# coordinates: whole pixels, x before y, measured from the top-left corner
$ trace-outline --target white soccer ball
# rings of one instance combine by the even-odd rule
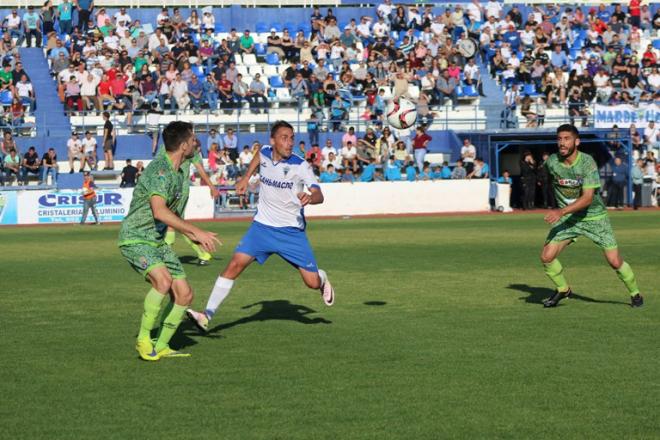
[[[397,129],[405,129],[414,125],[416,121],[417,117],[416,105],[408,99],[402,98],[394,98],[388,105],[386,109],[386,114],[388,122],[390,125]]]

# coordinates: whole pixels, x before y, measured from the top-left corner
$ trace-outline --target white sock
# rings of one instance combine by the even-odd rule
[[[217,309],[224,300],[229,294],[234,283],[234,281],[221,276],[217,278],[217,279],[206,306],[205,312],[208,318],[212,318],[215,313]]]
[[[327,279],[327,275],[325,271],[321,269],[319,269],[318,272],[321,282],[321,289],[322,289]]]

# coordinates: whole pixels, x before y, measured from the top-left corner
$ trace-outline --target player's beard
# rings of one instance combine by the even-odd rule
[[[571,156],[575,151],[577,147],[576,146],[574,141],[572,145],[573,146],[568,147],[568,151],[567,154],[562,154],[561,151],[561,147],[559,150],[559,154],[562,158],[566,158]]]

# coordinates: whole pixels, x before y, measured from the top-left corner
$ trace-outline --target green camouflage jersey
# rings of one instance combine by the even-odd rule
[[[182,196],[177,204],[172,209],[179,217],[183,218],[183,216],[189,195],[190,181],[190,173],[191,165],[195,165],[203,162],[202,156],[196,151],[193,156],[184,160],[180,167],[184,174],[184,178]],[[166,155],[164,146],[158,149],[157,157]]]
[[[552,181],[555,197],[560,208],[562,208],[574,202],[582,195],[583,189],[595,189],[600,188],[600,178],[597,165],[594,159],[589,155],[582,152],[578,152],[576,159],[571,165],[566,164],[557,154],[552,154],[546,162],[545,165],[552,177]],[[594,220],[604,217],[607,213],[606,208],[598,191],[595,191],[592,203],[586,209],[574,213],[570,215],[571,220]]]
[[[158,245],[162,244],[167,225],[158,221],[154,218],[150,203],[150,198],[155,195],[159,195],[165,200],[168,207],[174,212],[183,195],[185,175],[184,166],[175,171],[169,155],[163,154],[156,157],[147,167],[139,179],[134,191],[129,211],[122,223],[119,236],[119,246],[140,243]]]
[[[181,165],[181,168],[184,174],[184,180],[183,185],[182,196],[177,204],[173,210],[179,217],[183,218],[184,211],[189,197],[190,187],[190,174],[191,166],[202,163],[202,159],[201,155],[197,152],[195,152],[194,156],[185,160]]]

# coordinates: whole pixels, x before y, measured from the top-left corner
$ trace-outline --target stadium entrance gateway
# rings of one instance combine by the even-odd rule
[[[525,149],[530,151],[539,160],[543,152],[553,153],[557,152],[556,130],[542,130],[532,130],[515,132],[497,131],[487,133],[488,155],[495,180],[499,178],[504,169],[508,169],[513,176],[519,174],[519,162]],[[622,146],[625,152],[624,162],[627,163],[629,174],[627,185],[627,200],[632,200],[632,181],[630,177],[634,164],[632,160],[632,143],[627,130],[621,130],[616,138],[608,137],[612,134],[612,129],[582,129],[580,133],[580,150],[593,156],[599,166],[601,179],[607,179],[610,175],[609,165],[612,161],[613,157],[608,146],[611,142],[615,142]]]

